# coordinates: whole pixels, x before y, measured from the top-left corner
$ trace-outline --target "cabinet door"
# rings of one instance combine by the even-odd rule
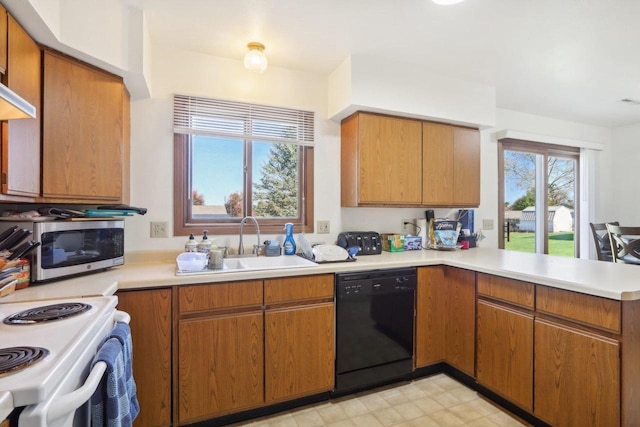
[[[421,162],[422,150],[420,121],[361,113],[350,120],[357,120],[356,127],[352,121],[351,129],[356,133],[347,138],[343,131],[345,146],[342,150],[342,165],[344,170],[354,172],[357,178],[345,179],[342,192],[353,192],[354,184],[357,189],[357,204],[372,205],[421,205]],[[346,199],[343,195],[343,206]]]
[[[82,63],[45,50],[44,63],[43,146],[43,197],[48,198],[81,201],[121,201],[123,193],[123,94],[122,81],[116,77]]]
[[[478,304],[477,323],[477,378],[479,382],[516,404],[529,411],[533,410],[533,315],[512,310],[480,300]]]
[[[331,390],[334,386],[334,363],[335,357],[334,340],[334,303],[324,303],[304,307],[288,308],[277,310],[267,310],[265,320],[265,401],[269,403],[286,400]]]
[[[415,361],[416,367],[423,367],[444,361],[445,323],[445,303],[446,291],[444,273],[445,266],[434,266],[432,267],[422,267],[418,269],[418,278],[416,298],[416,324]]]
[[[535,371],[534,375],[535,387],[535,405],[534,414],[541,419],[555,426],[561,427],[566,426],[618,426],[620,419],[620,378],[619,343],[541,320],[535,320]]]
[[[264,377],[263,312],[250,312],[209,318],[199,318],[188,320],[180,320],[178,328],[178,407],[180,423],[198,421],[259,406],[264,402]]]
[[[172,422],[171,380],[171,336],[172,332],[171,307],[171,289],[157,289],[155,290],[128,291],[118,292],[118,309],[125,311],[131,316],[130,326],[132,331],[133,349],[133,371],[137,389],[137,397],[139,401],[141,410],[133,426],[150,427],[170,426]]]
[[[8,60],[6,78],[7,86],[30,103],[36,108],[36,118],[10,120],[2,122],[2,194],[14,196],[39,197],[40,193],[40,174],[41,106],[41,52],[38,46],[17,22],[12,17],[8,15]]]
[[[0,73],[5,74],[7,70],[7,54],[8,20],[7,22],[8,16],[6,9],[0,4]]]
[[[475,306],[476,302],[475,287],[475,272],[453,267],[445,267],[445,282],[444,282],[446,298],[445,305],[446,310],[445,325],[445,358],[448,364],[474,377],[475,355]]]
[[[416,367],[421,367],[443,361],[472,376],[474,375],[475,357],[475,273],[472,271],[443,266],[418,268],[417,312],[416,317]]]
[[[423,204],[431,206],[478,206],[480,202],[480,139],[478,130],[434,123],[423,123],[423,161],[422,165],[423,173]]]
[[[454,187],[454,160],[453,137],[453,127],[449,125],[430,123],[423,123],[423,133],[422,137],[423,145],[423,158],[422,162],[423,180],[422,186],[423,192],[422,201],[424,205],[439,206],[452,206]]]
[[[453,206],[479,206],[480,202],[480,139],[478,130],[465,128],[453,127],[453,158],[455,163],[454,167],[453,182]]]

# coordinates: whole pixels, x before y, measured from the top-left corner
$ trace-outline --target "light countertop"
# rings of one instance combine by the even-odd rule
[[[442,251],[425,250],[394,253],[384,252],[379,255],[361,256],[354,262],[320,264],[313,267],[294,268],[283,270],[261,270],[176,276],[175,257],[180,253],[161,253],[149,252],[126,255],[125,265],[108,271],[43,285],[33,285],[0,299],[0,303],[79,296],[111,295],[118,289],[144,289],[177,285],[220,282],[329,273],[335,273],[376,269],[434,265],[442,264],[583,293],[618,300],[631,300],[640,299],[640,266],[619,264],[563,257],[533,254],[485,248],[475,248],[470,250]]]
[[[118,270],[113,270],[85,276],[76,277],[71,279],[39,284],[32,284],[25,288],[16,291],[4,297],[0,298],[0,303],[7,303],[72,298],[105,296],[112,295],[118,290],[118,282],[114,275]]]

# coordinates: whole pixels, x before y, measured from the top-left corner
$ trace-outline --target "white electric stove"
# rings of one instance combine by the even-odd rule
[[[88,408],[87,401],[95,389],[104,371],[89,374],[91,361],[115,324],[117,296],[99,297],[0,304],[0,397],[8,394],[16,413],[20,411],[17,427],[47,427],[87,425]],[[33,314],[37,318],[53,316],[53,319],[35,322],[29,319]],[[21,367],[22,359],[37,358]],[[125,321],[127,317],[126,313],[118,312]],[[74,391],[74,398],[67,396]]]

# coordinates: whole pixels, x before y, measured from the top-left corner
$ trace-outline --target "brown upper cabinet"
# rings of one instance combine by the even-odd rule
[[[469,207],[480,206],[480,148],[479,131],[475,129],[465,128],[443,124],[429,123],[424,122],[423,127],[423,155],[422,159],[423,183],[423,204],[427,206],[442,206]]]
[[[419,120],[359,112],[343,120],[341,130],[341,205],[346,207],[365,206],[394,206],[473,207],[480,205],[480,143],[478,130],[444,124],[424,122]]]
[[[0,4],[0,72],[5,75],[7,68],[7,61],[8,39],[8,15],[6,9]]]
[[[341,135],[341,205],[350,207],[357,206],[379,206],[383,205],[414,206],[421,206],[422,179],[421,168],[422,146],[420,121],[365,113],[358,113],[349,117],[342,122]]]
[[[36,118],[8,120],[2,122],[2,158],[1,193],[0,200],[13,201],[32,201],[40,195],[40,146],[41,126],[40,122],[41,106],[41,52],[39,47],[35,42],[15,20],[3,10],[0,10],[0,21],[4,23],[7,39],[5,60],[7,64],[3,82],[11,89],[31,104],[36,107]],[[1,24],[0,31],[4,31]]]
[[[121,78],[77,60],[50,50],[44,50],[42,167],[43,179],[42,197],[45,202],[72,202],[85,203],[108,202],[127,202],[128,171],[126,170],[128,149],[128,119],[125,115],[126,90]]]

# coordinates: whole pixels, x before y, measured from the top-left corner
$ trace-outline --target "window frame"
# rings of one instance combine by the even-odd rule
[[[581,151],[579,147],[566,146],[511,138],[503,138],[498,141],[498,219],[499,226],[498,231],[498,249],[505,249],[505,232],[504,228],[505,220],[504,210],[505,196],[504,161],[504,150],[528,152],[544,156],[543,167],[544,165],[543,176],[547,177],[547,166],[549,157],[571,158],[576,161],[575,177],[574,224],[574,258],[580,258],[580,244],[581,234],[580,219],[581,199],[580,184]],[[548,189],[545,182],[543,189],[544,228],[543,232],[545,237],[542,254],[548,254],[548,220]]]
[[[241,218],[231,218],[220,221],[194,220],[190,217],[191,190],[190,185],[190,144],[191,135],[174,133],[174,235],[178,236],[201,232],[205,228],[210,235],[238,234]],[[314,148],[310,146],[299,145],[300,187],[300,216],[296,219],[289,218],[283,219],[268,219],[256,217],[260,226],[260,232],[268,234],[282,234],[285,223],[290,222],[294,224],[294,228],[299,232],[314,233]],[[249,179],[251,173],[249,170],[249,175],[245,175],[245,186],[250,185]],[[248,155],[251,156],[250,149]]]

